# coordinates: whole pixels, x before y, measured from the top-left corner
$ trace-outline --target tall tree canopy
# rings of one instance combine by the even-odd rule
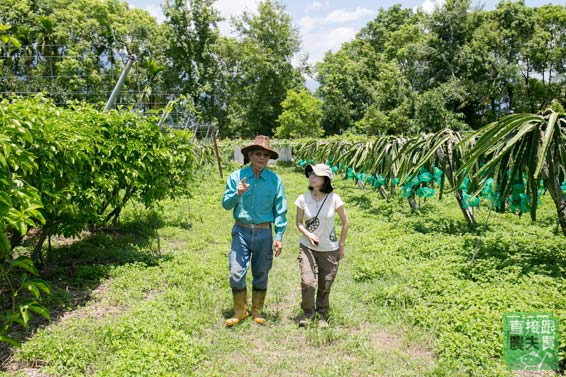
[[[246,135],[261,134],[272,135],[277,125],[276,121],[282,111],[281,103],[285,98],[288,90],[303,86],[304,80],[299,70],[292,65],[291,60],[299,50],[300,44],[300,39],[298,31],[292,24],[291,18],[280,3],[268,0],[259,3],[257,15],[246,11],[239,19],[232,20],[238,36],[238,65],[232,88],[232,96],[229,108],[231,123],[231,135]]]
[[[145,11],[131,8],[124,0],[3,0],[0,4],[0,95],[31,95],[43,91],[60,105],[74,99],[102,104],[106,102],[127,60],[136,57],[116,103],[141,111],[162,108],[171,100],[184,95],[191,110],[183,119],[173,118],[177,125],[216,124],[223,137],[250,137],[256,134],[274,135],[287,93],[302,93],[305,89],[304,79],[296,59],[300,46],[300,36],[284,6],[276,0],[263,0],[256,8],[232,20],[234,36],[220,36],[218,25],[221,19],[214,0],[167,0],[163,6],[165,22],[159,23]],[[328,52],[314,70],[320,85],[316,92],[322,111],[319,124],[327,136],[348,131],[370,135],[408,135],[445,129],[477,129],[510,113],[535,112],[555,100],[566,106],[566,6],[548,5],[537,8],[527,7],[523,1],[501,1],[494,10],[473,9],[471,0],[448,0],[429,14],[397,6],[379,10],[376,16],[361,29],[355,39],[343,45],[338,51]],[[297,103],[297,115],[310,101],[311,97],[303,96],[307,104],[298,103],[294,97],[286,103]]]
[[[324,111],[322,125],[327,133],[336,133],[348,130],[361,133],[404,134],[422,131],[435,131],[447,127],[458,129],[478,128],[511,112],[535,112],[555,100],[566,104],[566,51],[566,7],[549,5],[538,8],[526,7],[524,1],[502,1],[493,12],[472,8],[470,1],[448,0],[429,15],[394,6],[386,10],[380,9],[377,16],[360,31],[354,41],[345,44],[335,53],[327,53],[323,61],[316,66],[320,84],[317,93],[323,102]]]

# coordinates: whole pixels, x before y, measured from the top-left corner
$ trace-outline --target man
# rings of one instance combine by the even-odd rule
[[[227,181],[222,203],[223,208],[227,210],[233,209],[235,223],[232,229],[232,241],[229,259],[230,285],[233,294],[234,316],[225,321],[226,326],[234,326],[248,316],[246,278],[249,263],[251,258],[252,280],[252,315],[255,322],[263,325],[266,321],[261,312],[264,304],[268,282],[268,275],[272,266],[273,254],[279,256],[283,248],[282,237],[286,229],[287,203],[281,177],[266,168],[270,159],[278,159],[278,154],[271,149],[269,137],[259,135],[252,143],[241,150],[244,157],[244,163],[252,162],[231,174]],[[275,231],[275,239],[272,234],[272,223]]]

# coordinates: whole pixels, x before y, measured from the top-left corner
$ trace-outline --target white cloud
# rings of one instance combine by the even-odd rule
[[[322,3],[317,1],[314,1],[310,6],[309,8],[312,9],[318,9],[322,7]]]
[[[309,52],[309,61],[313,63],[321,61],[327,51],[331,50],[332,52],[336,52],[341,46],[345,42],[351,41],[355,36],[357,32],[355,28],[347,27],[340,27],[334,29],[326,30],[322,30],[304,35],[303,42],[303,51]]]
[[[309,58],[309,62],[313,63],[321,61],[327,51],[336,52],[344,42],[348,42],[355,38],[357,31],[363,23],[376,14],[376,11],[360,7],[352,10],[337,9],[327,14],[322,13],[320,16],[304,16],[297,22],[303,39],[302,52],[308,52]]]
[[[341,9],[335,10],[325,16],[321,17],[304,16],[297,22],[304,36],[305,35],[313,30],[321,28],[327,25],[343,23],[351,23],[360,21],[376,14],[376,12],[368,9],[357,7],[355,10],[351,11]]]
[[[239,16],[245,11],[256,11],[260,0],[240,0],[236,1],[232,0],[219,0],[214,3],[215,8],[220,11],[221,16],[227,19],[227,20],[231,17]]]
[[[329,4],[328,0],[323,3],[319,1],[315,1],[313,2],[307,6],[306,11],[307,12],[319,10],[323,8],[323,7],[327,7]]]
[[[322,23],[322,19],[317,17],[314,17],[306,16],[301,18],[298,22],[298,24],[303,33],[309,32],[311,30],[315,29]]]
[[[445,0],[425,0],[423,4],[419,7],[422,11],[428,14],[432,14],[435,9],[436,8],[441,6],[444,4]]]
[[[376,11],[365,8],[358,7],[354,10],[350,11],[342,9],[338,9],[333,11],[325,17],[324,22],[327,23],[342,23],[356,21],[363,18],[376,14]]]
[[[149,5],[141,9],[143,9],[147,11],[151,15],[156,18],[156,19],[158,23],[162,23],[165,19],[161,6],[157,5]]]
[[[222,18],[225,20],[218,24],[221,35],[231,35],[230,25],[230,21],[232,17],[237,17],[244,13],[244,11],[253,12],[257,11],[257,7],[260,1],[261,0],[240,0],[236,1],[232,0],[219,0],[214,3],[215,8],[219,11]]]
[[[355,38],[356,33],[356,29],[349,27],[342,27],[331,30],[328,34],[327,38],[331,44],[331,49],[334,51],[338,50],[343,43],[351,40]]]

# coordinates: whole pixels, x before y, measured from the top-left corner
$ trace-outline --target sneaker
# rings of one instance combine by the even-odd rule
[[[329,325],[326,319],[320,319],[318,322],[318,327],[321,328],[328,328],[329,326]]]

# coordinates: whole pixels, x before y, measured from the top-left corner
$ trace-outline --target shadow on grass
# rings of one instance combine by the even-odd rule
[[[415,231],[423,234],[434,233],[441,233],[449,235],[453,235],[478,234],[484,230],[484,226],[481,224],[469,224],[464,220],[450,218],[428,217],[424,219],[416,219],[412,221],[412,225]],[[491,228],[489,224],[485,227],[485,231],[489,231]]]
[[[463,273],[469,279],[474,280],[498,279],[504,274],[518,277],[533,274],[547,276],[558,279],[563,278],[566,261],[566,241],[558,237],[545,237],[542,233],[538,236],[506,233],[505,236],[496,232],[486,235],[480,242],[474,262]],[[470,250],[474,250],[477,241],[468,240],[466,247]]]
[[[372,201],[368,196],[361,194],[363,195],[350,195],[348,200],[348,204],[354,205],[358,207],[363,210],[369,210],[373,208],[374,208]]]
[[[51,323],[58,321],[67,313],[83,305],[91,299],[93,291],[99,287],[110,275],[112,269],[118,266],[134,263],[145,266],[154,266],[162,261],[170,259],[170,255],[162,255],[155,245],[155,230],[152,225],[156,223],[151,218],[146,221],[137,221],[121,224],[115,227],[100,229],[95,232],[83,234],[81,240],[60,238],[56,239],[45,261],[45,265],[39,269],[40,277],[48,283],[51,289],[51,295],[41,301],[48,308],[51,318]],[[28,329],[17,327],[12,328],[10,336],[22,342],[40,327],[48,324],[47,320],[39,316],[32,316]],[[9,366],[13,350],[6,344],[0,342],[0,371],[6,371]],[[0,300],[0,312],[5,311],[5,300]]]

